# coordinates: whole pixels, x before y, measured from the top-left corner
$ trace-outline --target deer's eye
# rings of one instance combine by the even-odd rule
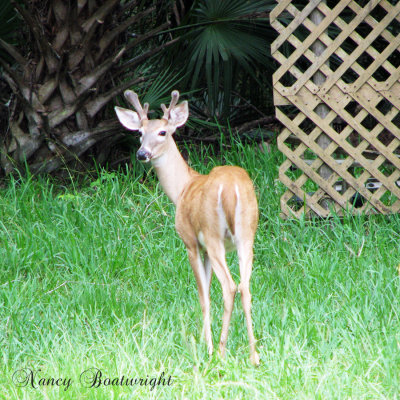
[[[166,136],[166,131],[161,131],[157,134],[160,136]]]

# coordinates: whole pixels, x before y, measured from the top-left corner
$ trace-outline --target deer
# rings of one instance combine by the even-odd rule
[[[178,104],[179,92],[175,89],[171,94],[170,106],[160,105],[164,115],[159,119],[148,119],[149,104],[145,103],[142,107],[137,94],[129,89],[123,95],[136,111],[116,106],[115,111],[120,123],[129,130],[139,131],[141,144],[136,154],[137,160],[146,163],[150,162],[156,173],[163,190],[176,207],[175,220],[175,227],[187,250],[188,258],[196,280],[200,304],[203,316],[203,329],[209,355],[213,354],[210,314],[210,289],[213,271],[221,285],[224,306],[219,347],[220,357],[225,356],[230,321],[236,293],[240,291],[242,304],[245,316],[250,350],[250,362],[257,367],[260,362],[253,330],[251,311],[250,279],[253,265],[253,245],[258,222],[258,204],[253,184],[247,172],[239,166],[215,166],[208,175],[200,174],[190,167],[179,151],[173,136],[177,128],[185,124],[189,115],[188,101],[184,101]],[[226,253],[236,249],[238,255],[240,278],[240,284],[236,286],[226,262]]]

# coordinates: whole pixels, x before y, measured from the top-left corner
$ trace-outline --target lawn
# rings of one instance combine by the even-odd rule
[[[236,145],[215,156],[206,148],[190,154],[194,168],[204,172],[221,163],[241,165],[248,170],[257,187],[260,210],[260,222],[255,245],[255,259],[251,285],[253,297],[253,317],[261,365],[255,369],[249,362],[248,339],[239,295],[232,316],[226,359],[220,359],[216,353],[210,360],[201,334],[202,320],[195,282],[184,248],[174,229],[174,208],[160,189],[152,173],[143,178],[144,167],[134,162],[134,170],[117,172],[99,171],[97,179],[64,186],[47,178],[14,180],[0,190],[0,399],[338,399],[400,399],[400,284],[399,271],[400,216],[364,216],[325,220],[280,220],[279,199],[284,189],[277,179],[281,157],[274,146],[271,153],[260,151],[251,145]],[[221,288],[215,278],[211,287],[213,343],[218,344],[222,312]],[[238,283],[237,257],[233,254],[227,258]]]

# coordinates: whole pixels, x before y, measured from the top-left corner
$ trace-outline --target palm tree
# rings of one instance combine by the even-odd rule
[[[158,12],[158,20],[154,18],[158,1],[143,2],[116,0],[53,0],[45,1],[22,0],[12,3],[24,25],[16,47],[0,37],[0,62],[3,77],[13,92],[7,104],[9,111],[8,126],[0,129],[0,165],[6,174],[27,164],[32,172],[52,172],[74,160],[80,163],[80,156],[91,149],[94,156],[101,157],[109,151],[111,144],[120,138],[120,129],[114,117],[107,119],[107,104],[124,90],[147,80],[139,67],[147,60],[175,41],[159,40],[159,33],[168,28],[169,22],[159,21],[163,14]],[[4,50],[9,56],[4,58]],[[15,61],[10,63],[10,57]]]
[[[258,89],[264,101],[267,77],[271,78],[272,67],[272,59],[269,54],[269,45],[276,36],[268,22],[269,12],[277,3],[273,0],[209,0],[205,1],[195,0],[192,4],[176,2],[177,7],[180,3],[183,11],[174,13],[177,24],[176,32],[181,34],[181,39],[175,46],[177,50],[174,56],[180,69],[186,73],[187,79],[187,88],[192,90],[201,89],[204,94],[203,99],[206,111],[209,116],[224,117],[233,116],[232,99],[232,93],[235,92],[235,98],[239,94],[246,98],[254,97]]]

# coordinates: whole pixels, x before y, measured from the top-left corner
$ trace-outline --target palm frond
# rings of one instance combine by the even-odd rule
[[[210,0],[206,2],[195,0],[185,24],[186,30],[182,35],[179,44],[179,55],[182,60],[181,64],[187,78],[185,84],[192,89],[203,87],[207,88],[207,107],[210,115],[228,115],[233,87],[237,84],[237,75],[243,72],[256,78],[256,67],[269,62],[269,42],[271,30],[265,16],[273,7],[275,1],[219,0]],[[222,100],[223,104],[222,108],[216,105],[221,99],[220,93],[223,93]]]

